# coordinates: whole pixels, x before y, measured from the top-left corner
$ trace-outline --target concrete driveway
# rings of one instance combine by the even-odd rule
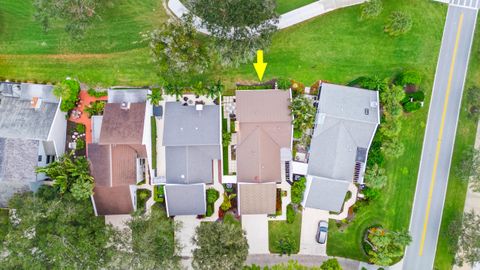
[[[176,236],[182,248],[180,255],[183,257],[192,257],[193,250],[197,247],[192,243],[192,239],[195,234],[195,230],[197,226],[199,226],[201,221],[194,216],[176,216],[173,220],[181,222],[181,227]]]
[[[246,235],[249,246],[249,254],[270,254],[269,250],[268,223],[267,215],[242,215],[241,220],[242,224],[242,228],[246,231]]]
[[[309,208],[304,208],[302,216],[301,234],[300,245],[300,249],[299,254],[306,255],[317,255],[326,256],[326,244],[320,244],[316,241],[316,237],[319,221],[323,220],[328,222],[329,212],[321,210]],[[328,236],[327,239],[328,242]]]

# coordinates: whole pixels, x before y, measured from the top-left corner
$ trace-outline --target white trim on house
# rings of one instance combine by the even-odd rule
[[[97,211],[95,202],[94,197],[93,195],[90,195],[90,197],[93,207],[95,216],[98,216],[98,212]]]

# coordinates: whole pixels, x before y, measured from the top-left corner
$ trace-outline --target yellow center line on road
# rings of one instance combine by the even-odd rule
[[[445,121],[451,87],[452,80],[457,53],[461,30],[463,24],[463,20],[464,14],[462,13],[459,20],[457,32],[454,49],[450,67],[449,75],[442,115],[440,128],[436,148],[435,157],[430,186],[425,217],[422,235],[419,252],[419,256],[422,256],[424,247],[429,217],[432,199],[435,183],[437,170],[440,151]]]

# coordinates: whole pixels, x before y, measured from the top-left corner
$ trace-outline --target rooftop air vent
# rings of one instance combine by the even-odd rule
[[[121,109],[124,110],[129,110],[130,108],[131,103],[129,102],[122,102],[121,105]]]
[[[202,111],[203,109],[203,104],[196,104],[196,106],[195,106],[197,111]]]
[[[30,100],[31,106],[32,108],[36,110],[40,109],[42,103],[42,99],[41,99],[37,97],[33,97],[31,101]]]
[[[366,114],[364,115],[369,115],[369,108],[365,108],[364,113]]]
[[[374,101],[371,101],[370,103],[370,107],[373,108],[377,108],[378,106],[378,102]]]

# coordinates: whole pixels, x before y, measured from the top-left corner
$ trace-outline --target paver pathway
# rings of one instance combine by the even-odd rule
[[[74,117],[70,116],[69,120],[73,122],[78,123],[85,125],[86,129],[85,128],[86,134],[86,146],[88,146],[88,144],[92,142],[92,139],[91,120],[86,112],[84,112],[86,106],[90,105],[93,102],[98,100],[102,100],[106,101],[108,98],[107,96],[98,98],[90,96],[86,90],[82,89],[80,92],[79,97],[81,102],[78,107],[74,108],[77,110],[81,112],[81,117],[77,119],[73,119],[73,118]]]
[[[328,12],[341,8],[363,3],[367,0],[320,0],[291,11],[284,14],[280,15],[277,26],[280,30],[308,20]],[[176,17],[181,18],[184,14],[188,13],[188,9],[178,0],[169,0],[167,5],[169,9]],[[198,17],[194,15],[194,25],[199,32],[209,35],[209,31],[204,27],[202,27],[202,20]]]

